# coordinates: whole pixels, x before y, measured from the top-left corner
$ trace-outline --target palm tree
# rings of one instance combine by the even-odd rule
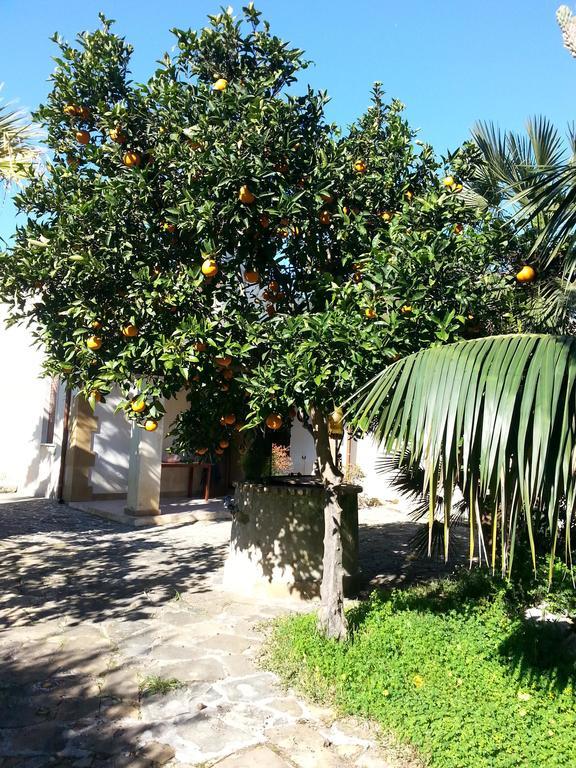
[[[429,502],[429,551],[432,546],[432,534],[439,506],[443,511],[444,555],[448,558],[453,490],[460,487],[468,508],[471,558],[476,548],[480,560],[510,576],[517,539],[526,533],[534,565],[539,543],[543,537],[553,558],[561,541],[567,562],[571,562],[571,536],[576,498],[576,337],[530,334],[519,334],[475,339],[422,351],[392,364],[361,392],[351,409],[358,427],[372,431],[384,450],[402,456],[408,472],[421,476],[422,490]]]
[[[34,145],[33,140],[39,136],[39,132],[33,125],[24,111],[12,109],[10,104],[0,104],[0,184],[7,186],[25,179],[39,159],[40,151],[38,147]]]
[[[409,479],[420,479],[422,495],[428,502],[429,554],[439,511],[442,515],[444,554],[448,558],[451,521],[454,517],[452,499],[455,487],[461,489],[468,511],[471,559],[475,552],[494,569],[510,576],[518,538],[526,537],[535,568],[538,545],[544,538],[550,557],[550,580],[555,553],[561,543],[567,563],[572,564],[571,534],[575,519],[576,495],[576,339],[571,335],[520,334],[482,338],[425,350],[392,364],[360,392],[349,413],[361,428],[372,431],[384,450],[402,459]],[[490,124],[479,124],[472,133],[480,160],[465,189],[469,204],[502,208],[512,216],[527,256],[541,273],[532,312],[537,324],[547,324],[553,332],[573,333],[576,314],[576,290],[572,282],[576,268],[576,133],[570,128],[567,148],[549,121],[541,117],[528,122],[527,136],[501,132]],[[576,56],[576,19],[565,6],[558,13],[567,48]]]

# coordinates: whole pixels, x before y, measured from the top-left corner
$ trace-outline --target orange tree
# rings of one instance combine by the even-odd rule
[[[162,401],[185,387],[190,405],[175,426],[175,447],[190,454],[218,456],[227,449],[236,430],[277,430],[299,412],[315,438],[318,472],[326,490],[321,626],[333,638],[347,632],[343,610],[339,488],[343,476],[329,450],[328,415],[387,362],[424,347],[505,328],[509,237],[504,222],[462,204],[460,178],[441,168],[430,147],[416,142],[397,101],[386,103],[377,84],[368,111],[344,134],[324,118],[325,92],[295,91],[296,74],[307,65],[302,53],[275,37],[251,5],[239,22],[226,12],[213,17],[202,32],[175,30],[176,54],[166,54],[146,84],[129,81],[130,48],[104,17],[99,31],[81,34],[75,47],[55,38],[60,50],[48,100],[35,114],[46,130],[51,159],[44,174],[32,180],[16,201],[27,222],[18,228],[12,249],[2,257],[1,296],[12,305],[12,322],[30,321],[33,334],[46,350],[46,370],[95,401],[116,387],[123,393],[126,416],[151,431],[163,415]]]

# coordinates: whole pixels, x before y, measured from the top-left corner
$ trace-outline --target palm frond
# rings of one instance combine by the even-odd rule
[[[404,498],[410,506],[407,515],[410,520],[416,523],[421,523],[429,517],[430,503],[429,495],[423,490],[424,469],[410,461],[410,451],[402,453],[396,452],[379,454],[375,463],[375,469],[378,474],[386,475],[388,484]],[[423,557],[427,554],[432,557],[439,559],[446,556],[446,547],[444,522],[445,516],[443,495],[437,494],[432,527],[423,525],[408,539],[408,547],[415,557]],[[464,519],[468,511],[467,504],[463,498],[453,503],[448,519],[449,530],[466,524]]]
[[[41,154],[40,148],[33,143],[42,133],[32,124],[28,116],[23,110],[13,109],[11,105],[0,103],[0,182],[7,184],[20,181],[28,176]]]
[[[545,509],[549,534],[553,543],[559,538],[559,509],[564,509],[563,527],[567,558],[569,554],[569,533],[576,496],[576,338],[533,334],[490,337],[425,350],[394,363],[362,390],[350,410],[358,427],[373,432],[384,451],[409,451],[409,465],[423,467],[422,492],[428,494],[432,513],[441,492],[444,502],[444,525],[447,532],[454,486],[459,485],[470,510],[471,533],[493,567],[510,572],[518,529],[524,528],[535,561],[535,518]],[[492,547],[487,546],[485,534],[488,516]],[[434,514],[429,515],[429,526],[434,524]]]

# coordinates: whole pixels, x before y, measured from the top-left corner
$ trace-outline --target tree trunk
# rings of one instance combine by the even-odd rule
[[[312,407],[310,413],[313,435],[320,474],[325,489],[324,512],[324,539],[323,572],[321,588],[321,606],[318,625],[320,630],[328,638],[339,640],[345,639],[347,635],[347,623],[344,611],[343,576],[343,551],[341,525],[342,521],[342,509],[339,497],[339,488],[343,480],[343,475],[334,463],[330,448],[327,418],[316,407]]]

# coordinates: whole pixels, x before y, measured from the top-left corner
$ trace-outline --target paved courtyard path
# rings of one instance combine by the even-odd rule
[[[280,688],[274,675],[257,668],[263,635],[258,623],[291,610],[285,603],[246,601],[224,592],[219,585],[230,529],[229,521],[133,530],[45,500],[17,500],[0,497],[0,768],[63,766],[79,768],[150,768],[161,765],[230,768],[385,768],[398,765],[384,758],[371,727],[348,719],[338,719],[330,709],[313,706]],[[182,686],[167,693],[152,692],[169,679]],[[368,534],[367,543],[375,576],[376,540]]]

